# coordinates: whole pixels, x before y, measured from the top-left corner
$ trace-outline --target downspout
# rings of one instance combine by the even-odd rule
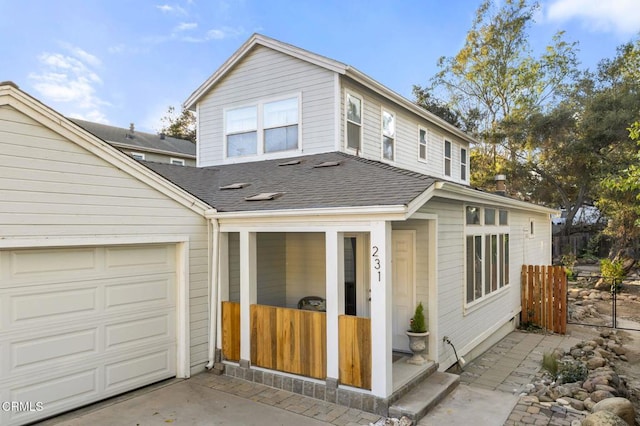
[[[219,239],[220,227],[217,219],[213,218],[209,220],[212,227],[211,234],[212,245],[211,260],[211,273],[210,304],[210,312],[209,327],[210,325],[208,356],[208,362],[206,366],[207,371],[214,366],[215,358],[215,353],[217,338],[217,322],[218,300],[219,272],[219,252],[220,254]]]

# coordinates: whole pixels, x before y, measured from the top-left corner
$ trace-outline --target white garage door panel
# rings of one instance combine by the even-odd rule
[[[67,317],[79,313],[85,313],[96,310],[96,287],[91,288],[80,288],[71,290],[55,291],[22,295],[14,295],[10,296],[11,313],[10,320],[12,324],[17,325],[21,322],[37,319],[42,319],[47,321],[54,320],[61,317]]]
[[[106,291],[105,304],[106,309],[117,308],[123,305],[129,305],[128,308],[132,309],[136,308],[131,304],[137,304],[142,305],[149,302],[166,302],[172,304],[174,303],[175,297],[173,290],[175,286],[174,279],[165,275],[152,280],[145,281],[139,278],[131,282],[120,284],[106,286],[105,293]]]
[[[39,382],[14,389],[9,394],[8,401],[31,402],[41,401],[45,409],[41,412],[35,411],[18,413],[9,411],[5,413],[8,418],[6,424],[22,424],[43,417],[43,412],[61,412],[80,405],[86,400],[99,398],[98,375],[98,368],[93,368],[50,379],[46,379]]]
[[[117,348],[132,342],[137,344],[144,343],[150,340],[165,337],[169,339],[175,339],[175,321],[173,315],[164,315],[148,318],[116,324],[106,326],[106,332],[105,349]]]
[[[0,250],[0,394],[5,401],[22,401],[41,402],[45,410],[26,412],[0,412],[0,424],[20,424],[46,417],[176,375],[176,259],[175,245],[156,245],[104,247]]]
[[[166,350],[142,355],[110,364],[105,367],[105,389],[116,393],[122,389],[130,389],[138,383],[142,382],[151,383],[166,377],[170,374],[175,375],[174,362],[171,361],[175,358],[175,351]]]
[[[37,338],[35,338],[25,341],[13,343],[11,351],[12,361],[12,372],[20,372],[21,367],[30,366],[37,363],[39,368],[48,366],[47,364],[63,362],[82,354],[93,353],[97,353],[97,338],[95,329],[84,330]]]
[[[76,273],[80,273],[96,268],[96,256],[95,249],[91,248],[85,249],[57,249],[53,256],[51,250],[39,250],[17,251],[12,252],[10,260],[10,273],[12,277],[22,279],[46,276],[45,278],[50,279],[52,274],[60,274],[66,276]]]

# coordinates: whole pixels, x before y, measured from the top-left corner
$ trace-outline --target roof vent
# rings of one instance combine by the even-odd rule
[[[262,201],[273,200],[283,195],[283,194],[278,192],[274,192],[272,193],[261,193],[245,198],[246,201]]]
[[[328,161],[312,166],[315,168],[334,167],[340,165],[340,162],[338,161]]]
[[[159,134],[161,140],[165,140],[166,135],[165,134],[164,132],[161,132],[160,135]]]
[[[278,164],[278,166],[285,166],[296,165],[301,163],[301,160],[292,160],[287,162]]]
[[[218,188],[221,190],[228,190],[241,189],[246,187],[250,185],[250,183],[235,183],[224,186]]]

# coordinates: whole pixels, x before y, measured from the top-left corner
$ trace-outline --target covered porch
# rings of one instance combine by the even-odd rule
[[[436,216],[417,214],[407,221],[400,215],[368,217],[362,213],[356,216],[326,217],[321,216],[263,220],[218,216],[216,234],[217,286],[219,303],[216,307],[216,347],[227,366],[280,375],[285,379],[303,379],[302,387],[322,385],[326,396],[334,392],[337,400],[341,393],[360,393],[385,406],[393,396],[438,367],[429,356],[438,352],[435,333],[430,336],[428,362],[422,365],[407,364],[408,340],[404,333],[417,303],[421,301],[428,310],[428,323],[434,330],[436,321],[435,288],[435,240]]]

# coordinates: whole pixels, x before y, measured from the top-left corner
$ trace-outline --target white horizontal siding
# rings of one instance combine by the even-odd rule
[[[301,93],[302,135],[301,141],[303,152],[307,154],[330,151],[334,148],[334,78],[332,72],[312,64],[262,46],[258,46],[249,53],[199,102],[199,130],[200,166],[219,164],[224,160],[224,109],[234,106],[250,105],[258,101],[290,94]]]
[[[445,130],[425,119],[395,104],[371,91],[345,78],[341,78],[341,95],[340,146],[346,151],[345,118],[345,98],[347,91],[360,96],[363,100],[363,143],[361,156],[369,159],[388,162],[382,159],[381,146],[382,141],[381,124],[382,108],[396,115],[396,144],[395,161],[389,163],[399,167],[436,177],[457,182],[468,183],[460,180],[460,147],[466,147],[469,156],[468,144]],[[452,176],[448,178],[444,176],[444,137],[453,142],[452,151]],[[427,150],[427,163],[418,160],[418,140],[420,126],[428,131]],[[467,180],[470,175],[467,170]]]
[[[464,204],[458,201],[434,198],[421,208],[420,212],[438,214],[438,245],[437,249],[438,285],[438,336],[448,336],[456,347],[460,355],[464,355],[480,343],[479,337],[517,313],[519,305],[520,263],[515,254],[520,253],[521,238],[510,230],[510,285],[506,290],[487,298],[472,309],[465,311],[465,291],[466,287],[465,270],[465,247]],[[441,361],[452,357],[451,346],[441,345],[438,357]],[[510,212],[511,217],[515,214]]]
[[[171,199],[12,108],[4,105],[0,110],[0,235],[5,238],[18,237],[52,238],[57,237],[118,237],[182,235],[189,236],[189,259],[191,364],[194,369],[201,369],[207,359],[208,322],[202,320],[208,311],[208,257],[207,228],[205,219]]]

